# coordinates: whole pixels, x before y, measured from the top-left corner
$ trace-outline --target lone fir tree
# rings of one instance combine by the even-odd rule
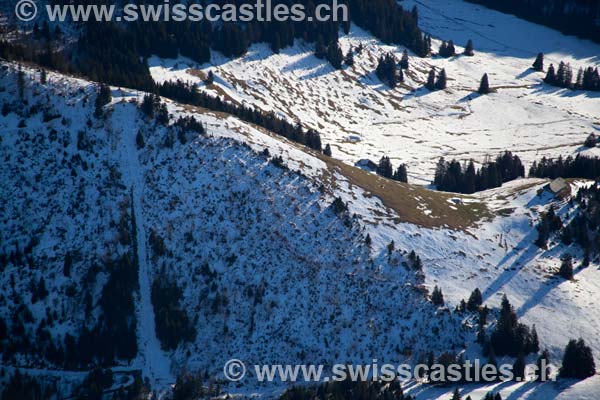
[[[544,55],[541,51],[537,56],[532,66],[535,71],[543,71],[544,67]]]
[[[489,79],[487,73],[484,73],[484,74],[481,79],[480,84],[478,91],[478,93],[483,94],[488,94],[491,92],[489,84]]]
[[[469,39],[465,47],[463,54],[467,56],[474,56],[474,48],[473,43],[471,39]]]
[[[482,296],[481,292],[479,288],[475,288],[471,294],[468,300],[467,305],[467,309],[470,311],[477,311],[482,304]]]
[[[442,69],[439,74],[436,82],[435,85],[436,88],[442,90],[446,88],[447,84],[447,78],[445,69]]]
[[[426,85],[427,89],[432,90],[436,89],[435,88],[435,73],[434,69],[431,69],[429,72],[427,81]]]
[[[399,63],[400,68],[404,69],[408,69],[409,67],[409,59],[407,50],[405,49],[402,55],[401,59]]]
[[[214,74],[212,70],[210,70],[207,75],[206,79],[204,81],[205,84],[208,85],[212,85],[214,82]]]
[[[563,256],[563,257],[559,271],[559,275],[565,279],[568,280],[572,280],[574,275],[573,276],[573,271],[572,256],[568,255]]]

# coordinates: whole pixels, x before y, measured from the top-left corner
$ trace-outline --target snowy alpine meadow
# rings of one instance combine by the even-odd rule
[[[185,59],[149,59],[150,71],[157,82],[179,79],[199,84],[199,89],[239,104],[250,104],[318,130],[324,142],[331,144],[336,158],[352,164],[361,159],[377,161],[386,154],[394,164],[407,163],[411,181],[423,184],[431,182],[436,163],[440,156],[482,162],[486,156],[495,157],[500,151],[511,150],[529,164],[542,157],[572,154],[580,149],[585,137],[600,130],[599,109],[600,94],[592,92],[575,92],[542,84],[545,73],[532,71],[531,66],[538,52],[544,52],[546,68],[553,62],[555,68],[561,61],[570,62],[574,69],[599,63],[600,45],[580,39],[460,0],[418,2],[408,0],[401,3],[407,9],[418,5],[420,26],[433,36],[432,47],[436,51],[442,40],[454,40],[459,55],[470,38],[476,49],[473,57],[458,55],[454,57],[409,58],[410,67],[405,73],[404,82],[392,90],[375,75],[378,57],[390,51],[400,59],[405,48],[401,46],[386,46],[365,31],[353,26],[349,35],[340,37],[339,42],[344,54],[351,48],[357,49],[362,43],[363,50],[354,54],[354,65],[337,71],[325,61],[314,57],[314,44],[299,45],[281,50],[280,54],[273,54],[268,45],[254,45],[245,56],[235,59],[214,56],[210,63],[198,65]],[[431,67],[447,70],[447,90],[431,92],[424,87]],[[489,73],[490,85],[498,91],[486,97],[476,94],[483,73]],[[206,87],[202,80],[210,70],[215,74],[215,84]]]
[[[355,24],[338,41],[344,55],[352,49],[354,62],[338,70],[314,55],[315,44],[299,40],[275,54],[267,43],[252,44],[246,54],[233,59],[213,50],[210,62],[200,64],[182,56],[173,59],[150,56],[146,63],[156,84],[179,80],[231,104],[269,112],[304,129],[318,130],[323,147],[331,145],[331,156],[232,115],[125,87],[112,86],[27,64],[2,59],[0,69],[0,399],[82,399],[317,398],[447,400],[453,399],[599,400],[600,375],[571,371],[577,366],[600,365],[600,257],[597,251],[597,184],[590,178],[567,176],[556,179],[528,177],[529,168],[544,157],[600,156],[597,146],[583,146],[590,133],[600,135],[600,92],[559,88],[542,82],[550,63],[569,62],[574,69],[600,65],[600,45],[462,0],[403,0],[400,4],[408,11],[417,5],[419,27],[432,38],[433,56],[421,58],[410,51],[403,82],[392,88],[375,73],[380,57],[391,52],[400,61],[405,47],[385,44]],[[369,379],[362,383],[261,381],[253,374],[253,365],[323,365],[328,372],[334,364],[461,364],[466,360],[497,365],[534,365],[544,359],[563,371],[551,381],[536,381],[534,373],[517,380],[491,382],[437,381],[425,373],[399,383]],[[440,157],[484,166],[505,150],[519,156],[526,175],[471,195],[439,191],[433,184]],[[375,164],[388,155],[394,167],[406,163],[408,182],[386,178],[364,167],[369,159]],[[432,68],[447,75],[446,89],[432,90],[425,87]],[[248,368],[242,380],[228,379],[227,363],[239,359]],[[453,40],[459,55],[444,58],[436,54],[443,41]],[[530,67],[538,53],[544,53],[544,72]],[[492,93],[476,93],[486,72]],[[468,39],[474,43],[474,56],[462,55]],[[582,246],[582,235],[593,244]]]

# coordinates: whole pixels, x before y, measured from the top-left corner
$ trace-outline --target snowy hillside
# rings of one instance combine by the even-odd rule
[[[541,157],[585,153],[596,154],[598,150],[583,150],[582,144],[587,134],[600,130],[600,98],[596,93],[571,91],[545,85],[541,81],[544,75],[529,69],[536,53],[545,52],[546,66],[568,61],[575,67],[598,64],[599,46],[513,17],[460,1],[442,2],[406,2],[402,4],[409,9],[414,3],[419,7],[420,25],[436,38],[463,44],[472,39],[475,43],[475,57],[458,56],[447,59],[436,57],[425,59],[411,57],[404,83],[391,90],[374,75],[378,56],[392,50],[399,59],[403,49],[381,44],[367,33],[353,26],[350,35],[340,37],[343,52],[362,44],[364,49],[354,57],[354,65],[337,72],[325,62],[314,57],[312,45],[298,45],[273,55],[267,46],[254,45],[248,55],[236,60],[215,57],[211,63],[199,66],[186,60],[151,59],[151,71],[156,82],[179,79],[197,83],[200,89],[240,104],[252,104],[319,130],[325,143],[332,143],[334,156],[351,164],[364,157],[377,161],[382,155],[390,155],[393,163],[408,162],[409,182],[430,183],[438,157],[483,160],[504,150],[514,151],[528,165]],[[421,230],[415,235],[409,225],[379,226],[376,234],[383,243],[392,239],[403,248],[410,248],[424,255],[425,275],[428,286],[441,285],[454,305],[467,298],[474,288],[480,288],[488,304],[498,305],[502,295],[507,293],[522,319],[546,333],[541,335],[542,347],[548,347],[555,358],[560,359],[565,341],[574,336],[581,336],[592,342],[598,356],[597,333],[600,329],[600,312],[595,300],[599,289],[598,268],[578,268],[575,282],[565,282],[555,276],[562,254],[570,253],[581,259],[581,250],[558,245],[545,252],[533,244],[537,234],[535,227],[540,215],[554,199],[547,193],[540,198],[535,194],[548,182],[540,180],[520,180],[476,195],[494,214],[492,222],[467,229],[468,233]],[[431,92],[423,87],[431,66],[446,69],[449,79],[447,90]],[[487,96],[475,95],[481,76],[487,72],[497,92]],[[205,85],[201,79],[211,70],[216,76],[214,85]],[[564,217],[571,207],[559,202]],[[433,48],[437,50],[440,40],[434,40]]]
[[[403,265],[405,248],[390,255],[372,225],[382,218],[380,201],[351,186],[344,176],[329,170],[323,161],[232,118],[195,109],[195,114],[207,126],[209,136],[190,137],[188,143],[168,142],[173,131],[147,121],[129,100],[139,98],[139,94],[113,90],[113,103],[102,118],[93,117],[94,85],[50,73],[48,84],[39,84],[36,71],[25,70],[27,108],[18,111],[14,107],[2,121],[3,179],[20,194],[3,190],[2,253],[25,253],[28,268],[10,258],[4,270],[2,318],[11,330],[16,329],[11,316],[21,308],[32,312],[20,322],[29,336],[42,326],[48,333],[48,343],[63,348],[66,332],[76,337],[84,326],[93,329],[95,319],[107,317],[102,305],[112,255],[127,254],[137,262],[137,287],[134,297],[139,354],[129,362],[118,361],[124,368],[141,369],[157,389],[173,382],[173,374],[185,366],[218,374],[224,362],[234,353],[249,360],[333,362],[341,359],[367,362],[380,349],[396,360],[434,349],[438,352],[461,348],[472,334],[462,327],[458,318],[431,305],[418,287],[423,277]],[[156,316],[151,303],[151,285],[157,278],[173,280],[183,290],[182,305],[198,332],[195,340],[173,352],[164,352],[154,333]],[[17,347],[7,366],[60,368],[62,360],[36,357],[42,349]],[[13,105],[19,102],[14,69],[3,76],[3,103]],[[330,204],[338,194],[349,203],[350,211],[337,215]],[[261,151],[284,155],[284,168],[276,166]],[[29,297],[41,279],[48,294]],[[135,139],[139,131],[145,138],[145,146],[138,149]],[[175,114],[185,113],[184,108],[171,104],[168,108]],[[43,185],[43,177],[59,180],[54,186]],[[335,348],[335,359],[326,358],[323,351]],[[371,249],[364,241],[368,232],[374,237]],[[394,211],[384,218],[393,227]],[[301,309],[306,315],[300,320],[292,317]],[[61,110],[58,118],[44,118]],[[65,271],[66,258],[71,258],[69,270]],[[157,251],[157,241],[165,248]],[[274,343],[273,334],[282,338]]]
[[[536,245],[537,227],[551,209],[566,224],[587,206],[575,199],[579,190],[594,183],[583,179],[566,179],[564,197],[551,192],[548,179],[522,178],[470,195],[429,190],[438,158],[483,161],[507,149],[521,157],[526,167],[543,156],[600,153],[582,146],[587,134],[600,132],[600,94],[549,87],[530,67],[537,52],[545,52],[547,65],[564,60],[576,67],[599,64],[600,46],[460,0],[404,0],[405,9],[418,5],[420,26],[433,37],[435,51],[443,38],[461,45],[473,39],[475,56],[417,58],[411,55],[403,84],[391,90],[374,74],[378,57],[391,50],[399,60],[404,48],[384,45],[356,26],[339,40],[343,51],[362,46],[352,66],[337,70],[313,55],[314,47],[301,41],[275,55],[266,44],[253,45],[245,56],[232,60],[214,52],[211,62],[200,66],[187,59],[149,59],[151,77],[157,82],[180,79],[233,103],[249,105],[319,131],[323,142],[333,147],[333,158],[228,114],[176,102],[126,88],[109,87],[49,71],[46,82],[37,67],[0,63],[0,338],[0,396],[15,369],[36,376],[64,397],[76,396],[97,365],[114,370],[116,378],[99,391],[137,390],[138,398],[146,398],[152,389],[163,399],[188,370],[204,378],[204,387],[225,396],[278,398],[290,384],[225,381],[222,366],[232,357],[250,364],[316,364],[389,362],[418,364],[430,355],[488,359],[477,338],[479,327],[488,338],[498,325],[502,297],[508,297],[521,323],[535,327],[541,350],[548,350],[552,364],[560,365],[567,341],[583,337],[600,367],[600,257],[593,252],[586,266],[584,249],[574,242],[567,246],[556,231],[549,236],[547,250]],[[459,384],[462,396],[480,400],[491,390],[510,400],[596,400],[600,391],[600,374],[581,381],[560,378],[557,382],[500,382],[492,384]],[[408,165],[409,183],[397,182],[353,166],[360,159],[378,160],[384,155]],[[404,391],[419,400],[449,400],[454,386],[434,386],[419,379],[404,383]],[[424,85],[431,67],[448,72],[448,88],[430,92]],[[490,313],[480,328],[481,309],[457,309],[478,288]],[[561,258],[568,254],[573,258],[573,280],[560,277]],[[474,93],[486,72],[494,92],[484,97]],[[434,287],[443,290],[443,301],[434,303]],[[516,358],[499,355],[497,363],[514,363]],[[216,75],[213,85],[203,82],[210,70]],[[525,361],[535,363],[538,355],[535,350]]]
[[[542,347],[548,347],[557,362],[567,338],[583,336],[599,354],[600,345],[597,341],[600,311],[594,300],[600,287],[597,265],[578,270],[574,283],[553,277],[561,250],[541,251],[532,244],[538,212],[554,200],[550,194],[537,195],[545,180],[522,180],[472,196],[453,196],[389,181],[312,154],[231,117],[169,103],[168,110],[175,116],[194,114],[205,125],[209,135],[188,137],[184,145],[167,129],[146,120],[130,100],[141,100],[139,93],[113,90],[113,103],[102,120],[93,116],[93,84],[51,74],[49,85],[36,84],[37,74],[27,69],[27,110],[10,112],[3,120],[2,150],[6,168],[3,179],[19,190],[19,198],[4,190],[3,232],[20,232],[10,238],[2,237],[3,253],[36,237],[29,253],[33,270],[8,263],[3,287],[15,286],[23,294],[43,276],[49,295],[40,301],[25,296],[5,303],[2,316],[6,321],[18,303],[32,310],[32,321],[24,321],[25,330],[34,330],[48,312],[59,314],[45,322],[52,338],[61,341],[66,331],[76,333],[85,317],[79,304],[87,286],[79,287],[90,275],[98,297],[109,272],[89,267],[109,254],[131,252],[138,255],[138,288],[135,298],[139,355],[132,361],[119,364],[132,369],[141,368],[157,388],[172,381],[174,373],[184,366],[219,374],[222,363],[234,355],[250,360],[333,362],[340,359],[367,362],[372,354],[388,354],[390,361],[409,360],[425,351],[467,348],[469,354],[477,355],[473,331],[461,327],[459,315],[436,311],[416,289],[423,279],[427,287],[440,286],[452,307],[479,286],[488,305],[497,306],[501,294],[506,293],[525,322],[537,325]],[[151,285],[157,278],[174,282],[182,291],[181,304],[197,331],[195,339],[173,351],[163,351],[154,333],[155,317],[150,298]],[[415,250],[423,259],[424,275],[402,267],[404,251]],[[16,101],[15,72],[3,77],[4,103]],[[389,199],[389,192],[416,202],[411,213]],[[348,203],[349,214],[335,215],[331,205],[336,195]],[[70,275],[64,276],[64,258],[69,249],[75,249]],[[273,165],[263,151],[283,155],[284,168]],[[421,398],[431,398],[433,389],[416,386],[410,389]],[[561,393],[561,387],[533,390],[538,396]],[[32,366],[30,358],[23,354],[11,362],[21,366]],[[525,392],[521,384],[504,387],[504,393]],[[54,186],[41,185],[40,175],[62,182]],[[143,132],[144,148],[135,145],[138,132]],[[396,251],[388,258],[387,246],[393,239]],[[326,349],[335,349],[335,359],[324,358]],[[98,305],[92,300],[91,315],[100,315]],[[61,108],[61,118],[43,118]],[[572,388],[586,393],[587,381]],[[367,233],[372,240],[371,249],[364,243]],[[27,126],[19,128],[21,111]],[[481,211],[464,216],[470,207]],[[305,314],[302,319],[293,318],[300,310]],[[73,186],[82,194],[74,198]],[[447,221],[442,229],[436,219]]]
[[[476,46],[473,58],[460,55],[448,59],[435,56],[424,59],[411,56],[404,83],[391,90],[374,75],[378,57],[389,51],[393,52],[399,61],[404,48],[383,45],[366,32],[353,25],[349,35],[339,37],[344,53],[363,44],[363,51],[354,55],[354,66],[336,72],[327,61],[314,57],[314,46],[300,44],[274,55],[267,45],[254,45],[246,56],[232,60],[215,55],[211,63],[198,66],[186,59],[172,60],[150,59],[150,69],[155,81],[179,79],[198,83],[201,90],[237,103],[251,104],[263,110],[270,110],[321,132],[324,143],[331,143],[335,157],[353,163],[365,157],[378,162],[382,155],[388,155],[395,164],[408,163],[409,180],[425,184],[431,181],[437,160],[442,157],[482,162],[486,156],[496,156],[501,150],[512,150],[528,163],[543,156],[571,154],[579,150],[587,134],[600,130],[599,108],[600,96],[596,93],[575,92],[541,84],[544,74],[529,69],[537,53],[544,52],[546,68],[551,63],[570,62],[574,68],[599,65],[600,45],[563,35],[556,31],[459,0],[416,2],[407,0],[401,3],[408,10],[415,4],[419,7],[420,26],[434,37],[432,48],[436,52],[441,40],[452,40],[461,47],[471,38]],[[430,67],[445,68],[448,76],[447,90],[431,92],[424,87]],[[474,94],[484,73],[489,73],[491,87],[498,92],[488,96]],[[215,84],[208,87],[201,82],[209,70],[215,73]]]

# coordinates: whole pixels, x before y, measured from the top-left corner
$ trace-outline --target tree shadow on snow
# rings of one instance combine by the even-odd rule
[[[537,230],[532,229],[519,243],[516,247],[509,251],[500,261],[497,266],[497,268],[505,268],[505,271],[502,273],[483,291],[482,296],[485,301],[489,299],[516,276],[521,270],[525,266],[532,260],[534,259],[538,252],[538,247],[533,244]],[[513,257],[518,257],[512,262],[512,266],[508,267],[507,265]]]
[[[541,284],[538,290],[533,294],[529,298],[523,305],[516,310],[517,315],[520,317],[524,316],[527,312],[540,303],[543,298],[550,292],[554,289],[559,286],[564,282],[566,282],[566,280],[558,275],[557,275],[550,278]],[[576,275],[580,272],[585,268],[580,265],[574,269],[573,274],[575,280]]]
[[[522,398],[526,395],[527,398],[543,398],[548,400],[553,399],[557,397],[559,393],[550,393],[554,388],[549,387],[554,382],[527,382],[511,393],[507,396],[505,400],[517,400]],[[539,396],[544,395],[541,397],[536,397],[536,393]]]
[[[325,60],[321,60],[317,58],[312,54],[307,54],[303,57],[285,66],[281,71],[285,73],[298,73],[299,80],[307,80],[320,77],[334,71],[334,68]]]
[[[528,68],[516,76],[517,79],[521,79],[526,77],[536,72],[533,68]]]
[[[480,93],[476,92],[473,92],[465,96],[458,100],[458,103],[463,103],[467,102],[472,101],[482,96]]]
[[[416,98],[418,98],[426,96],[434,92],[430,90],[423,86],[415,89],[409,93],[404,96],[405,99]]]
[[[361,85],[369,87],[381,93],[384,93],[392,91],[401,86],[397,85],[395,89],[390,87],[385,83],[383,82],[376,76],[375,71],[368,73],[359,76],[357,80]]]
[[[573,90],[555,86],[549,85],[543,82],[540,82],[532,87],[533,89],[533,94],[547,94],[554,95],[562,97],[570,98],[583,97],[595,99],[600,99],[600,92],[587,91],[583,90]]]

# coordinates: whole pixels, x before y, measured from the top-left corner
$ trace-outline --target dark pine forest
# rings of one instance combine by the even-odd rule
[[[557,29],[565,33],[600,42],[600,2],[592,0],[466,0],[472,3],[476,3],[506,13],[512,14],[521,18]]]

